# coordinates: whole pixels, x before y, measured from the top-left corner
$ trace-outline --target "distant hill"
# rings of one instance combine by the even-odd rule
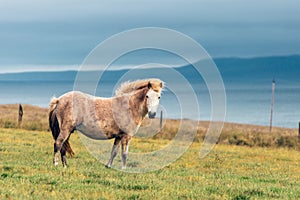
[[[218,67],[225,81],[238,81],[249,80],[262,81],[276,79],[276,80],[295,81],[300,82],[299,74],[300,76],[300,56],[277,56],[275,57],[246,58],[240,59],[242,58],[236,58],[216,59],[215,62]]]
[[[296,56],[279,56],[269,57],[247,58],[218,58],[214,60],[225,82],[229,83],[234,82],[269,81],[273,79],[285,81],[296,82],[300,80],[299,76],[300,74],[300,56],[294,55]],[[62,72],[32,72],[16,73],[0,74],[0,81],[74,81],[78,71],[64,71]],[[191,65],[175,68],[178,71],[191,81],[198,80],[199,76],[194,75],[197,73]],[[118,71],[106,71],[103,77],[104,80],[109,81],[117,80],[129,70],[120,70]],[[93,76],[95,72],[84,72],[88,76]],[[164,69],[157,69],[160,70]]]

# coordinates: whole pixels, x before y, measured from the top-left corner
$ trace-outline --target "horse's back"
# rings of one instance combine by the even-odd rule
[[[94,102],[94,97],[88,94],[78,91],[72,91],[64,94],[58,98],[58,103],[57,107],[63,112],[64,112],[73,116],[74,120],[78,120],[76,119],[78,116],[82,116],[86,113],[89,113],[91,110],[93,106]]]
[[[80,99],[82,100],[83,99],[90,99],[94,98],[94,96],[78,91],[72,91],[68,92],[64,94],[57,99],[61,100],[65,100],[70,101],[70,100],[72,101]]]
[[[69,124],[72,124],[76,130],[80,131],[87,136],[91,138],[98,139],[104,139],[113,138],[115,134],[119,131],[114,121],[112,114],[111,106],[111,102],[112,98],[104,98],[92,96],[78,91],[73,91],[65,94],[60,97],[59,96],[57,109],[59,109],[60,115],[63,118],[69,120]]]

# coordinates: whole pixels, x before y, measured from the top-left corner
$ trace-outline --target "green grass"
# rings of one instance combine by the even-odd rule
[[[65,169],[60,166],[56,167],[52,166],[53,146],[52,136],[50,132],[31,131],[18,129],[0,129],[0,199],[300,199],[300,160],[299,151],[285,148],[268,148],[226,145],[220,144],[204,159],[200,160],[198,156],[201,143],[196,141],[182,157],[170,165],[160,170],[154,172],[139,174],[126,173],[112,169],[106,169],[103,164],[90,155],[82,144],[77,133],[73,134],[70,140],[72,146],[76,154],[74,158],[68,158],[69,167]],[[158,146],[168,141],[148,139],[146,146],[142,141],[146,139],[132,139],[130,150],[135,151],[151,146]],[[129,163],[134,161],[130,159],[129,153]]]

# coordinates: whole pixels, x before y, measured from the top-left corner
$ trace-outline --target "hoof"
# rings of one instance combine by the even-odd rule
[[[105,165],[106,168],[111,168],[111,166],[109,165]]]
[[[58,166],[59,163],[58,162],[54,162],[54,166]]]

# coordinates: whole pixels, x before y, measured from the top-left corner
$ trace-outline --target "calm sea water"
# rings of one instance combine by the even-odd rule
[[[225,82],[225,86],[227,99],[227,106],[226,121],[231,122],[243,123],[261,125],[269,125],[270,115],[271,91],[271,82],[249,83],[234,84]],[[13,104],[18,103],[27,104],[31,104],[43,107],[47,107],[51,97],[55,96],[57,97],[69,91],[73,90],[73,81],[0,81],[0,104]],[[207,120],[211,119],[211,106],[209,93],[204,83],[195,84],[194,87],[201,115],[197,115],[196,108],[187,106],[191,95],[184,90],[177,90],[176,93],[168,88],[180,88],[180,85],[176,86],[176,81],[173,83],[167,83],[168,86],[161,99],[161,105],[160,110],[164,110],[164,116],[170,118],[185,118]],[[282,82],[276,83],[275,98],[275,105],[273,121],[274,126],[296,128],[300,119],[300,85],[293,84]],[[95,95],[108,97],[112,96],[115,83],[109,82],[103,82],[98,87]],[[185,98],[184,103],[182,103],[180,98]]]

